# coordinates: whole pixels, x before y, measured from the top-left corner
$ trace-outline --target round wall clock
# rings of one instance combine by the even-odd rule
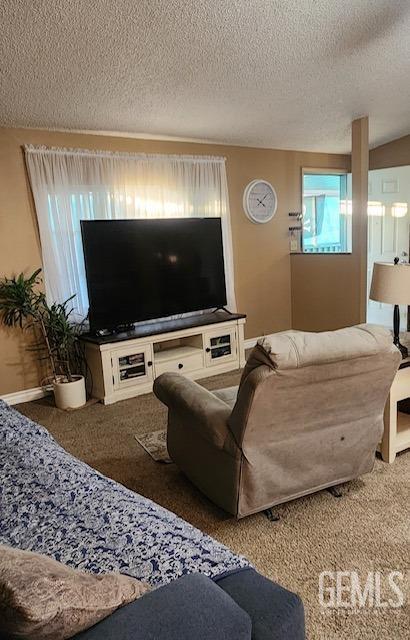
[[[247,185],[244,191],[243,200],[243,205],[246,216],[254,223],[265,223],[270,221],[275,215],[277,207],[277,197],[274,187],[268,182],[261,179],[255,179]]]

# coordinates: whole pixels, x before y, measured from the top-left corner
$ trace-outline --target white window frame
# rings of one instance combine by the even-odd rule
[[[350,170],[344,167],[337,168],[315,167],[302,167],[301,172],[300,203],[301,207],[300,210],[302,214],[301,227],[300,252],[304,255],[323,255],[327,256],[336,255],[352,255],[352,220],[350,216],[350,223],[347,228],[347,234],[350,234],[350,251],[304,251],[303,226],[304,219],[303,217],[304,195],[304,175],[346,175],[348,181],[348,177],[351,173]]]

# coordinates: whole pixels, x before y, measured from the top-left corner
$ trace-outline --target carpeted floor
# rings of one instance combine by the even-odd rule
[[[338,500],[325,491],[275,508],[282,518],[273,524],[261,513],[238,522],[214,506],[185,479],[174,465],[155,463],[134,439],[135,434],[149,432],[166,426],[166,410],[151,394],[105,407],[100,404],[91,405],[81,410],[67,413],[56,409],[48,399],[19,405],[17,409],[48,428],[63,447],[101,472],[168,508],[239,553],[246,555],[260,572],[300,594],[305,604],[308,640],[336,640],[369,639],[398,640],[410,638],[409,609],[364,610],[354,615],[321,613],[318,598],[318,575],[325,570],[355,570],[365,577],[369,571],[381,571],[384,577],[390,569],[408,573],[410,562],[410,452],[399,455],[392,466],[377,460],[374,472],[350,484],[348,493]],[[238,373],[215,377],[201,382],[210,389],[233,385],[238,381]]]

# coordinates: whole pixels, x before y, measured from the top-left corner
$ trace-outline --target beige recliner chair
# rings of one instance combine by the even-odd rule
[[[260,340],[250,355],[239,386],[212,392],[177,373],[164,373],[155,380],[154,391],[158,398],[168,406],[168,450],[172,459],[193,483],[217,505],[239,518],[267,509],[274,505],[351,480],[372,470],[377,446],[383,432],[383,411],[390,387],[401,359],[399,351],[393,346],[390,332],[374,325],[361,325],[332,332],[310,333],[291,331],[275,334]]]

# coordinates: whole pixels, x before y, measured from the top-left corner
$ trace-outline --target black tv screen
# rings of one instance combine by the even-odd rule
[[[91,331],[105,329],[111,330],[121,325],[188,312],[224,306],[226,302],[226,294],[221,225],[220,218],[177,219],[81,221],[81,226],[90,309],[89,314]]]

